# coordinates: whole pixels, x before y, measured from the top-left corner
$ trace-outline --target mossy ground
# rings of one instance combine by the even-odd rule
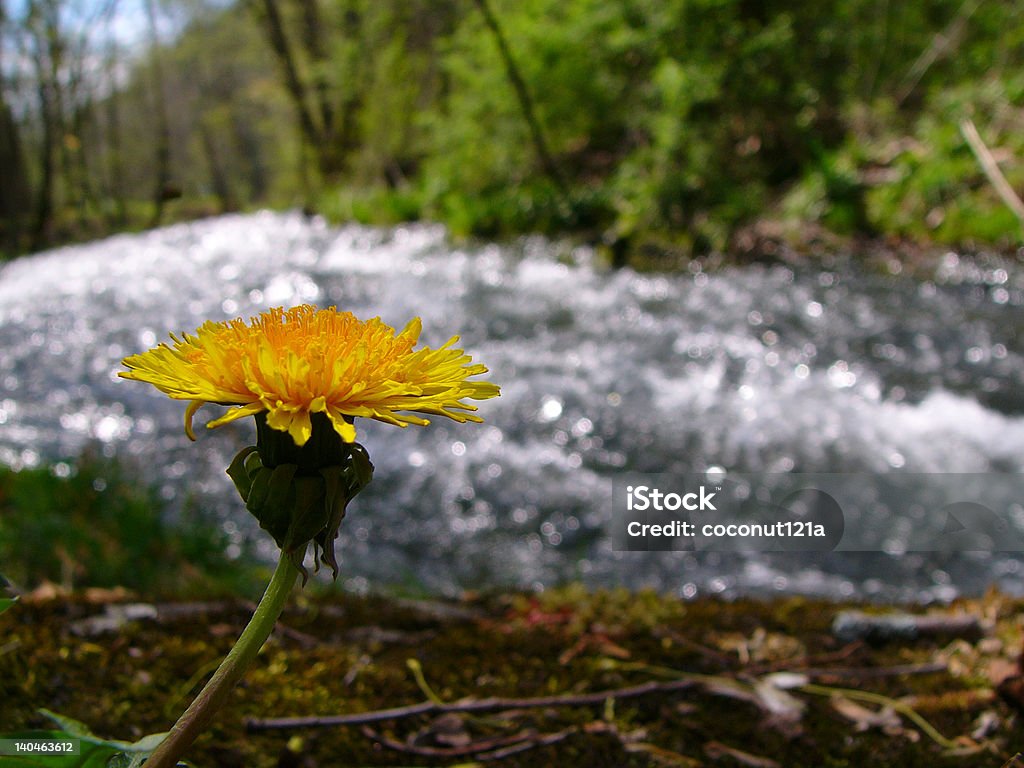
[[[495,596],[438,604],[333,594],[299,598],[233,697],[228,708],[187,755],[195,766],[287,767],[449,765],[558,766],[754,765],[768,766],[1000,766],[1024,745],[1017,712],[994,692],[997,680],[1018,672],[1022,604],[996,595],[941,610],[977,612],[992,626],[984,638],[905,641],[883,645],[844,644],[831,635],[830,622],[843,605],[802,599],[683,602],[649,593],[589,592],[573,587],[542,595]],[[159,619],[142,619],[99,634],[82,621],[108,612],[109,597],[26,598],[0,618],[0,731],[51,726],[36,712],[41,706],[84,722],[98,735],[129,740],[167,728],[223,656],[248,617],[249,605],[157,605]],[[416,658],[430,687],[445,702],[467,697],[528,697],[609,690],[660,678],[660,667],[751,683],[774,671],[807,672],[817,684],[879,693],[908,703],[946,737],[969,747],[952,756],[903,717],[894,728],[860,730],[825,697],[788,691],[807,705],[795,723],[776,722],[750,700],[710,691],[708,685],[620,700],[604,706],[556,707],[449,717],[425,716],[373,723],[376,733],[400,743],[404,750],[391,749],[356,727],[248,732],[246,719],[353,713],[412,704],[427,698],[406,662]],[[484,763],[488,751],[423,754],[532,729],[538,734],[564,734],[554,744],[533,747]],[[921,674],[887,674],[895,666],[939,663],[945,670]],[[989,734],[967,738],[985,712],[992,724]]]

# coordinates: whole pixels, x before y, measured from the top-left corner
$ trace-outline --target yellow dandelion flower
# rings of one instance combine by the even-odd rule
[[[287,310],[273,308],[248,321],[206,322],[192,335],[172,336],[173,346],[165,344],[122,360],[128,371],[119,372],[120,377],[147,382],[174,399],[191,401],[185,415],[186,434],[195,440],[191,422],[196,410],[205,403],[238,406],[206,425],[210,429],[250,415],[265,412],[268,426],[288,433],[299,447],[305,445],[312,433],[311,414],[324,413],[344,442],[355,441],[354,417],[364,417],[403,427],[409,424],[426,425],[430,421],[414,413],[445,416],[459,422],[482,421],[468,400],[483,400],[499,396],[499,387],[491,382],[466,380],[489,370],[455,347],[457,335],[440,347],[414,350],[422,326],[416,317],[399,333],[378,318],[360,322],[352,313],[303,305]]]

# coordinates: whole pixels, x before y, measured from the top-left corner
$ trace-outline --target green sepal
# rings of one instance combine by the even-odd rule
[[[246,456],[245,463],[245,469],[251,479],[257,472],[264,467],[257,451],[253,451]]]
[[[356,485],[354,488],[350,485],[350,498],[367,486],[371,482],[373,475],[374,467],[365,448],[360,444],[354,442],[351,446],[351,465]]]
[[[324,526],[323,489],[320,478],[312,477],[296,477],[294,485],[294,497],[292,518],[283,547],[286,551],[308,544]]]
[[[264,507],[267,497],[269,493],[270,483],[272,472],[267,469],[261,468],[255,472],[251,476],[252,481],[248,496],[245,500],[247,509],[252,513],[262,520],[260,512]]]
[[[336,580],[338,576],[338,561],[334,548],[348,504],[373,478],[374,466],[366,449],[357,443],[345,443],[340,447],[334,444],[329,454],[336,464],[315,466],[310,461],[324,455],[302,455],[303,464],[282,463],[272,467],[263,466],[264,452],[284,457],[285,451],[263,452],[250,445],[232,460],[227,472],[250,512],[301,572],[303,585],[309,577],[303,561],[309,544],[313,543],[313,561],[317,569],[322,562],[330,566]],[[289,435],[282,433],[281,437],[291,439]]]
[[[261,467],[254,473],[253,490],[246,505],[247,509],[256,517],[262,528],[268,531],[283,550],[292,515],[291,488],[296,469],[295,465],[280,465],[272,470]]]
[[[284,513],[286,519],[293,506],[293,498],[294,494],[293,483],[298,467],[293,464],[282,464],[269,470],[270,478],[267,495],[263,503],[264,509],[277,510]]]
[[[338,536],[341,523],[345,515],[348,501],[358,490],[349,495],[344,483],[344,470],[340,467],[328,467],[320,471],[323,478],[325,490],[325,507],[329,515],[327,525],[317,536],[316,543],[320,551],[320,560],[332,569],[333,578],[337,579],[339,568],[335,551],[334,544]]]
[[[339,569],[334,547],[348,503],[372,480],[373,466],[364,447],[356,443],[343,443],[323,414],[313,414],[313,435],[302,448],[295,446],[290,435],[270,428],[264,420],[257,418],[258,446],[243,449],[235,456],[227,471],[246,506],[302,574],[304,585],[308,577],[304,562],[309,543],[313,542],[315,568],[322,563],[331,567],[335,579]]]
[[[246,466],[246,459],[257,451],[256,446],[248,446],[240,451],[234,458],[228,468],[227,473],[231,479],[239,493],[243,501],[247,501],[249,496],[252,484],[252,478]]]
[[[321,478],[309,477],[300,477],[295,479],[293,490],[293,500],[290,524],[284,541],[280,543],[282,550],[288,554],[302,575],[304,586],[309,574],[303,564],[309,542],[314,540],[325,524],[324,496]]]

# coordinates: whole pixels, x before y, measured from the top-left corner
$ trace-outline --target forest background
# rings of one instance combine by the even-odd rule
[[[1010,0],[826,0],[814,4],[785,0],[0,0],[0,249],[6,256],[164,222],[256,207],[302,207],[333,219],[385,224],[414,220],[442,221],[454,235],[499,238],[529,232],[576,235],[605,247],[620,263],[642,253],[688,255],[748,248],[764,234],[801,241],[832,235],[965,248],[1011,248],[1020,243],[1020,222],[972,151],[964,130],[973,125],[1013,190],[1024,186],[1024,5]]]

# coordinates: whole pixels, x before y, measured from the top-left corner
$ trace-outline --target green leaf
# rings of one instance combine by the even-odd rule
[[[144,753],[147,755],[155,750],[168,734],[165,731],[144,736],[130,746],[131,750],[135,752]]]
[[[2,757],[0,761],[4,768],[112,768],[117,764],[110,761],[123,752],[107,744],[94,742],[77,736],[70,736],[67,732],[57,731],[29,731],[9,734],[1,734],[0,738],[35,739],[44,739],[54,741],[66,740],[70,737],[79,739],[79,754],[56,754],[36,755],[25,757]]]
[[[139,768],[165,737],[166,733],[150,734],[133,743],[104,739],[93,734],[86,725],[76,720],[41,708],[40,713],[63,729],[59,731],[30,731],[7,734],[0,734],[0,738],[41,739],[57,741],[71,738],[78,739],[80,744],[80,754],[53,755],[49,754],[29,757],[5,757],[0,760],[4,768]]]
[[[0,614],[4,613],[8,609],[14,605],[17,601],[17,597],[13,598],[0,598]]]
[[[97,738],[92,733],[87,726],[80,722],[71,718],[58,714],[44,708],[42,708],[37,711],[60,727],[62,732],[65,736],[69,735],[78,738],[82,738],[93,740]]]

